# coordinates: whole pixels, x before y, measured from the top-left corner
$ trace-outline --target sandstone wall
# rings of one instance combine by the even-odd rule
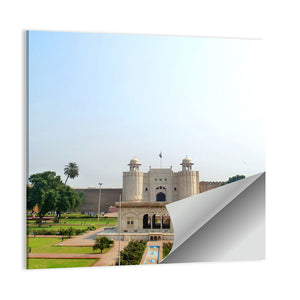
[[[214,182],[203,181],[199,182],[199,193],[200,193],[216,188],[221,186],[222,182]]]
[[[98,211],[99,193],[99,188],[85,188],[79,189],[81,188],[75,188],[74,190],[78,192],[83,192],[85,196],[85,198],[82,206],[78,207],[78,212],[83,212],[81,213],[89,212],[93,212],[95,215]],[[119,202],[120,198],[119,198],[122,193],[122,189],[120,188],[102,188],[101,191],[101,196],[100,211],[103,212],[108,212],[108,208],[111,206],[114,206],[115,202]]]

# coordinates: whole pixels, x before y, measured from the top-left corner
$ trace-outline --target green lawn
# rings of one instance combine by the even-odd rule
[[[31,253],[70,253],[75,254],[73,253],[90,254],[100,254],[100,250],[95,250],[94,252],[92,247],[83,247],[61,246],[56,246],[56,244],[62,242],[62,238],[41,238],[37,237],[35,238],[27,238],[27,254],[29,251],[29,247],[31,247]],[[108,249],[104,249],[102,253],[106,253],[111,248],[106,248]]]
[[[101,224],[99,225],[108,224],[116,224],[118,220],[118,218],[108,218],[100,217],[98,223],[98,219],[97,217],[89,218],[83,218],[77,217],[79,218],[61,218],[59,224],[77,224],[81,225],[81,223],[83,224],[90,225]],[[36,220],[27,220],[27,223],[35,223],[38,221]],[[47,223],[54,223],[51,221],[47,221]]]
[[[55,268],[63,268],[82,267],[88,267],[94,264],[98,259],[46,259],[32,258],[28,258],[27,261],[27,269],[34,269]]]
[[[99,218],[99,223],[97,218],[66,218],[60,220],[60,223],[56,223],[50,222],[42,223],[42,227],[47,228],[49,228],[46,226],[52,225],[52,229],[54,226],[58,226],[58,227],[67,225],[82,226],[88,226],[92,225],[98,227],[108,226],[112,226],[117,225],[117,218]],[[27,224],[31,227],[38,227],[38,224],[35,222],[37,221],[29,220],[28,219]]]

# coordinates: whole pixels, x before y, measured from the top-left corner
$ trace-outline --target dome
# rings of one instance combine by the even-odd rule
[[[191,160],[191,159],[186,156],[182,161],[182,164],[193,164]]]
[[[139,161],[135,156],[132,160],[131,158],[129,165],[140,165],[140,162]]]

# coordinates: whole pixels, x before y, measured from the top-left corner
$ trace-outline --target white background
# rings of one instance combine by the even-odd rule
[[[1,75],[1,187],[1,293],[7,297],[57,299],[69,297],[73,299],[93,298],[158,299],[176,297],[188,299],[299,299],[299,252],[299,223],[300,199],[298,190],[299,182],[299,67],[299,10],[295,1],[222,1],[139,1],[26,1],[2,1],[0,5],[1,39],[0,71]],[[40,270],[24,271],[24,248],[25,224],[24,215],[25,201],[24,197],[25,187],[24,172],[25,164],[25,30],[48,30],[94,32],[164,34],[226,37],[263,38],[266,51],[262,73],[265,79],[259,87],[257,95],[261,100],[261,109],[266,117],[267,141],[267,257],[266,261],[229,263],[207,263],[135,267],[117,267]]]

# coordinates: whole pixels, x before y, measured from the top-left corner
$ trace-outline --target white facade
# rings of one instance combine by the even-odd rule
[[[138,169],[141,165],[137,158],[133,158],[128,165],[129,165],[129,172],[123,172],[123,190],[122,201],[127,202],[173,202],[199,193],[199,171],[192,171],[192,161],[188,158],[183,159],[182,164],[182,171],[177,172],[173,172],[171,167],[169,168],[150,168],[148,172],[142,172]]]

